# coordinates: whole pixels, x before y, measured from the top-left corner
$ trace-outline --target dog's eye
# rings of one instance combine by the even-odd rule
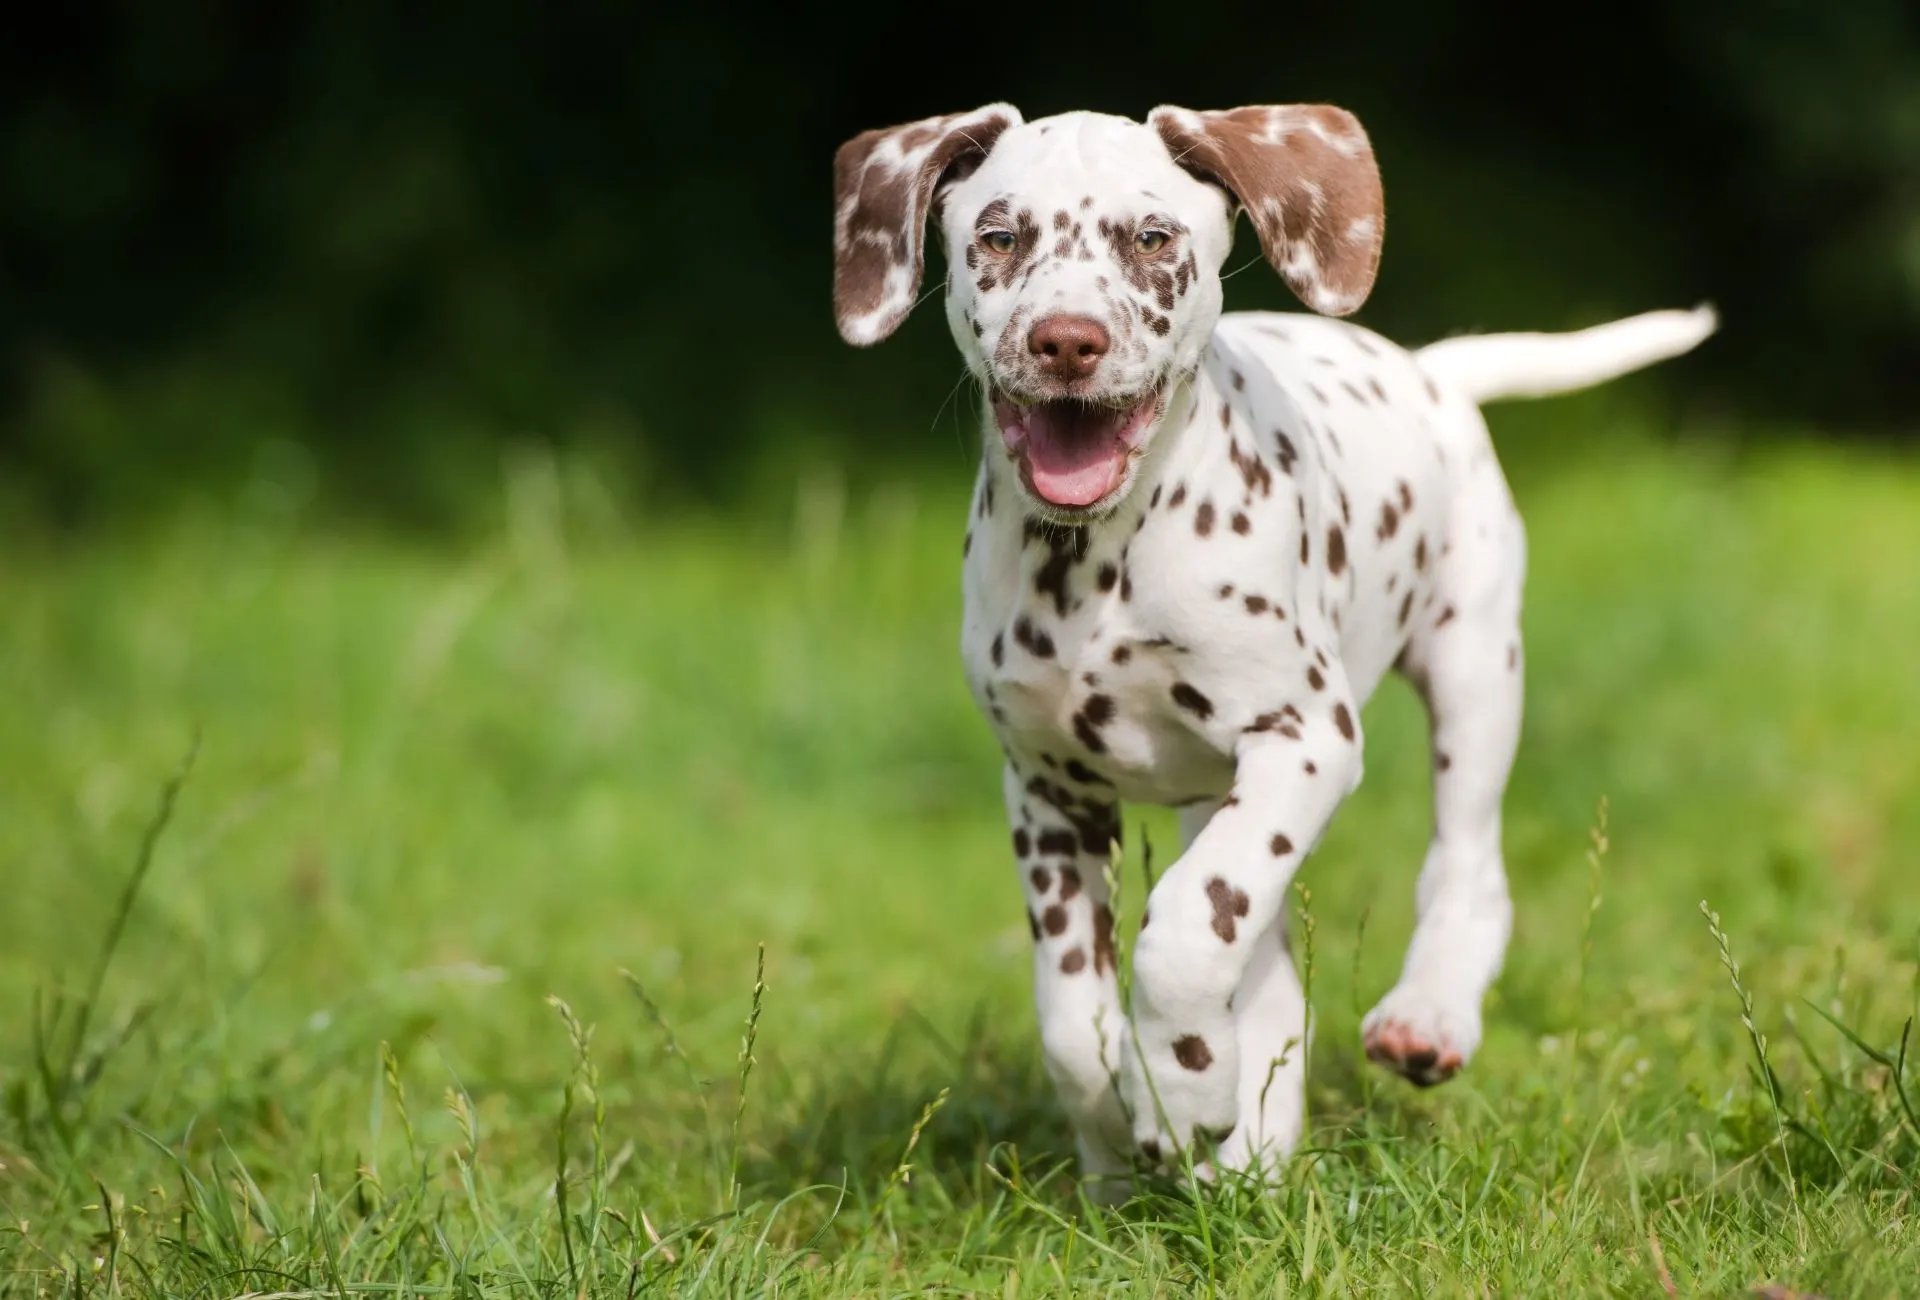
[[[1148,229],[1140,231],[1136,237],[1136,247],[1143,253],[1150,254],[1158,252],[1167,244],[1171,237],[1166,231]]]
[[[1001,230],[991,230],[982,233],[980,237],[982,243],[992,252],[1003,255],[1013,253],[1016,243],[1016,237],[1012,232]]]

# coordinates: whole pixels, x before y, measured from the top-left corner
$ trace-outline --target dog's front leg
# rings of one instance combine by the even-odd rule
[[[1117,1200],[1127,1193],[1129,1128],[1115,1087],[1127,1028],[1116,985],[1114,924],[1104,872],[1109,859],[1108,839],[1119,835],[1118,805],[1098,795],[1077,795],[1046,779],[1028,782],[1009,765],[1004,772],[1004,792],[1015,854],[1034,942],[1034,992],[1045,1065],[1075,1133],[1082,1176],[1096,1180],[1089,1189],[1096,1199]]]
[[[1316,844],[1337,807],[1358,783],[1362,764],[1357,722],[1349,704],[1334,704],[1306,714],[1282,729],[1249,734],[1239,751],[1233,793],[1151,891],[1134,955],[1134,1028],[1124,1058],[1124,1088],[1140,1153],[1150,1162],[1169,1166],[1196,1135],[1223,1143],[1241,1121],[1237,1092],[1241,1073],[1232,999],[1285,903],[1286,889],[1297,867]]]

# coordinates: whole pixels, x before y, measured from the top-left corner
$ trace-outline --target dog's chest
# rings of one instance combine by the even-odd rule
[[[1116,528],[1058,528],[1033,520],[995,520],[992,512],[1018,506],[982,483],[968,562],[963,655],[970,686],[1017,768],[1051,772],[1079,785],[1138,801],[1181,803],[1222,794],[1229,787],[1248,664],[1309,653],[1287,623],[1278,582],[1264,584],[1248,575],[1285,573],[1274,552],[1293,545],[1299,528],[1291,498],[1266,502],[1266,542],[1252,541],[1258,508],[1235,495],[1209,499],[1205,486],[1162,488],[1159,500]]]
[[[1238,748],[1247,732],[1338,689],[1356,709],[1365,701],[1434,599],[1434,559],[1446,542],[1448,475],[1429,427],[1412,417],[1423,382],[1403,358],[1288,322],[1304,339],[1244,338],[1214,348],[1171,448],[1115,514],[1081,527],[1056,527],[1031,516],[1012,472],[989,455],[976,489],[966,557],[963,658],[970,687],[1017,769],[1134,801],[1177,804],[1226,793]]]

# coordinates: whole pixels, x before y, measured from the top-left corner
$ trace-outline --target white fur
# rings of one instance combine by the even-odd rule
[[[1423,368],[1477,404],[1507,398],[1548,396],[1594,385],[1691,350],[1717,329],[1715,309],[1704,304],[1690,310],[1655,311],[1565,334],[1516,333],[1487,336],[1460,336],[1425,346],[1416,355]]]

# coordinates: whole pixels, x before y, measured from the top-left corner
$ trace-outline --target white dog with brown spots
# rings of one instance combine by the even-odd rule
[[[1389,667],[1411,680],[1431,717],[1436,826],[1417,884],[1417,923],[1399,980],[1363,1022],[1368,1055],[1419,1084],[1439,1083],[1464,1066],[1480,1043],[1482,997],[1500,969],[1512,921],[1501,846],[1501,806],[1521,723],[1524,532],[1477,404],[1494,398],[1567,392],[1689,350],[1714,330],[1713,311],[1655,312],[1571,334],[1459,337],[1410,352],[1336,317],[1358,309],[1373,285],[1385,226],[1381,184],[1367,136],[1351,114],[1323,105],[1153,111],[1145,122],[1081,112],[1030,122],[999,104],[859,135],[836,154],[835,309],[842,337],[869,346],[895,330],[920,290],[925,223],[938,221],[947,259],[946,310],[955,341],[983,390],[984,449],[965,548],[963,657],[968,681],[1005,750],[1004,795],[1035,943],[1036,1002],[1046,1065],[1075,1130],[1084,1173],[1119,1182],[1137,1157],[1165,1168],[1196,1138],[1201,1163],[1243,1170],[1289,1153],[1302,1131],[1305,1006],[1283,929],[1285,890],[1362,774],[1361,709]],[[1135,950],[1133,1025],[1122,1017],[1104,872],[1123,799],[1181,808],[1184,850],[1151,890]],[[1244,210],[1271,265],[1315,314],[1222,313],[1221,268]]]

